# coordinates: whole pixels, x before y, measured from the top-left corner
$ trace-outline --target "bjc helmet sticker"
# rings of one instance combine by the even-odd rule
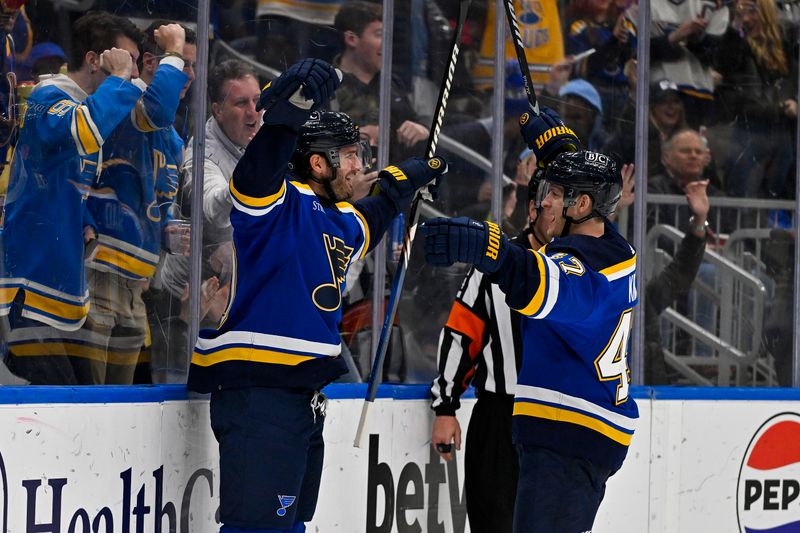
[[[775,415],[767,420],[753,435],[741,464],[737,486],[737,519],[741,533],[800,533],[800,413],[786,412]]]

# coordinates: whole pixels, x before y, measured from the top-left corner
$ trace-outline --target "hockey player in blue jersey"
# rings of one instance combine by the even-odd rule
[[[316,111],[330,100],[340,82],[339,73],[323,60],[307,59],[292,66],[263,90],[259,101],[264,123],[236,166],[230,185],[233,207],[230,215],[235,253],[229,305],[217,330],[201,330],[193,355],[188,384],[190,390],[211,394],[211,425],[220,446],[220,531],[302,532],[314,513],[322,470],[323,444],[322,434],[325,400],[318,390],[348,370],[340,354],[341,301],[346,272],[351,264],[377,245],[394,216],[408,206],[416,189],[440,177],[447,168],[443,158],[413,158],[380,171],[380,193],[350,204],[353,177],[362,171],[371,154],[351,119],[346,114]]]
[[[590,531],[608,479],[622,465],[638,418],[638,408],[629,394],[628,346],[634,308],[638,302],[635,274],[635,251],[607,220],[619,200],[623,182],[617,162],[604,154],[587,151],[564,151],[548,164],[537,195],[542,216],[552,220],[549,237],[557,238],[536,252],[512,246],[494,223],[465,219],[434,219],[423,224],[427,262],[446,266],[458,261],[472,263],[505,293],[508,305],[531,319],[523,321],[523,359],[515,394],[513,433],[521,462],[514,521],[514,533],[578,533]],[[536,151],[560,134],[563,122],[552,128],[542,124],[558,116],[546,109],[542,119],[523,115],[522,130],[527,143]]]

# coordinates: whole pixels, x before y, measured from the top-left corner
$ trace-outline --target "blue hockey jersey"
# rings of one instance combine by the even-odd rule
[[[638,408],[629,394],[630,377],[627,358],[634,308],[638,302],[636,283],[636,262],[634,249],[606,222],[604,235],[599,238],[581,235],[572,235],[559,239],[537,251],[525,251],[511,247],[507,268],[498,274],[498,281],[510,306],[531,319],[522,321],[523,339],[523,359],[515,395],[514,420],[514,438],[516,443],[543,446],[568,455],[582,457],[615,470],[621,466],[632,438],[638,417]]]
[[[193,354],[188,387],[199,392],[210,392],[224,388],[255,386],[318,389],[347,371],[340,356],[340,334],[338,328],[342,316],[341,305],[347,268],[377,244],[396,212],[394,205],[383,193],[352,204],[345,202],[330,205],[318,197],[309,186],[298,181],[286,168],[297,139],[297,132],[285,126],[264,125],[249,145],[235,169],[230,185],[233,204],[230,218],[233,229],[234,262],[230,302],[219,329],[201,331]]]
[[[97,172],[103,144],[116,126],[129,115],[142,93],[130,82],[110,75],[90,97],[66,75],[57,75],[38,84],[29,98],[26,114],[20,125],[20,136],[11,165],[9,183],[0,234],[3,249],[0,270],[0,315],[7,315],[19,289],[26,290],[22,315],[67,330],[80,329],[88,312],[88,293],[85,281],[83,227],[94,225],[86,207],[86,199]]]
[[[172,125],[187,76],[182,71],[183,63],[179,58],[167,57],[161,61],[152,81],[127,121],[119,125],[109,137],[104,150],[105,159],[98,179],[92,188],[88,202],[88,209],[97,226],[98,242],[96,253],[88,264],[91,268],[113,272],[130,279],[147,279],[153,276],[159,260],[162,227],[168,219],[167,210],[177,192],[180,151],[176,146],[177,133],[173,134]]]

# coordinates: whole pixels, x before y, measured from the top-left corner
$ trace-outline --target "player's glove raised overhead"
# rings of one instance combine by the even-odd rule
[[[496,224],[488,221],[481,222],[464,217],[457,218],[434,218],[424,223],[421,228],[425,237],[425,255],[427,262],[435,266],[449,266],[456,262],[473,263],[479,271],[486,273],[493,273],[500,269],[508,253],[509,241]]]
[[[318,59],[304,59],[291,66],[278,77],[265,86],[260,96],[256,109],[265,110],[263,118],[265,124],[284,124],[296,130],[307,120],[311,112],[317,110],[331,99],[341,82],[341,73],[325,61]]]
[[[416,190],[430,183],[429,191],[435,199],[438,195],[438,188],[441,176],[447,172],[448,166],[446,160],[439,156],[428,159],[417,157],[408,159],[397,165],[391,165],[382,170],[378,175],[380,190],[385,192],[394,203],[398,210],[404,209]]]
[[[566,151],[577,151],[581,149],[581,143],[573,131],[565,125],[560,116],[550,108],[542,107],[541,113],[538,117],[529,112],[523,113],[520,118],[520,127],[523,138],[536,156],[538,168],[544,168],[559,154]]]

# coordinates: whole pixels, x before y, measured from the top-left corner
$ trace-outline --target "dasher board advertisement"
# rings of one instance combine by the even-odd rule
[[[219,476],[216,442],[208,424],[208,398],[189,398],[173,389],[148,388],[146,393],[104,389],[102,399],[79,403],[80,391],[54,395],[33,387],[25,389],[0,388],[0,532],[19,533],[217,533]],[[642,416],[623,468],[610,479],[593,533],[754,532],[786,533],[800,530],[800,391],[760,391],[748,389],[666,391],[639,387],[635,392]],[[325,426],[326,455],[318,508],[308,532],[384,533],[405,532],[460,533],[469,531],[464,498],[464,446],[452,463],[443,463],[429,445],[432,416],[425,386],[388,388],[372,409],[363,449],[351,446],[361,408],[362,386],[333,386]],[[465,399],[458,414],[464,433],[475,399]],[[278,511],[285,502],[265,495],[264,502]]]

